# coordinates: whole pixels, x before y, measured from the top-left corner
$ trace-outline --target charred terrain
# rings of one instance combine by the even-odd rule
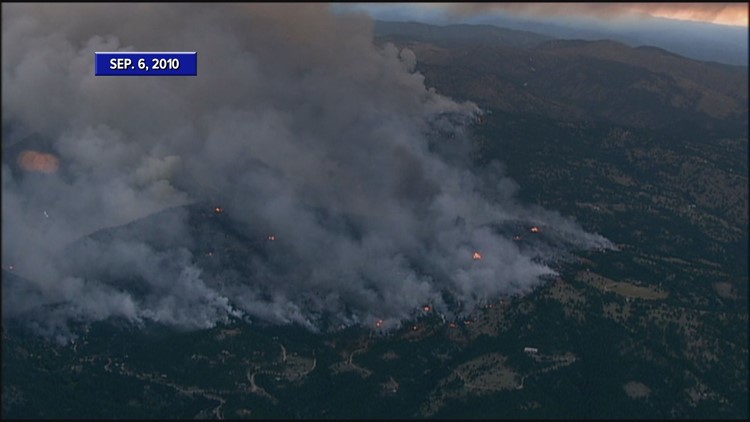
[[[633,48],[610,41],[557,40],[530,33],[468,26],[450,28],[378,23],[376,44],[392,43],[413,50],[426,85],[454,99],[474,101],[485,113],[470,127],[474,167],[480,169],[494,159],[502,161],[507,175],[518,183],[520,199],[573,217],[585,230],[603,235],[617,245],[617,250],[579,252],[554,264],[558,274],[527,295],[491,298],[470,315],[445,319],[427,303],[399,328],[387,333],[364,326],[314,333],[304,327],[237,318],[211,329],[183,331],[148,323],[138,326],[115,320],[77,325],[78,340],[63,346],[31,335],[15,320],[3,320],[2,417],[125,418],[379,418],[402,417],[511,418],[748,418],[748,68],[695,61],[652,47]],[[70,246],[70,256],[93,242],[127,241],[132,225],[149,226],[155,238],[146,240],[154,249],[178,247],[188,249],[215,284],[242,274],[251,259],[269,259],[281,273],[289,263],[273,251],[282,250],[285,239],[238,229],[218,203],[198,203],[170,209],[123,226],[101,231]],[[504,229],[520,246],[556,228],[521,224]],[[190,243],[158,234],[174,218],[189,221],[193,231]],[[3,269],[3,285],[24,282],[14,272]],[[107,275],[114,285],[128,285],[114,273]]]

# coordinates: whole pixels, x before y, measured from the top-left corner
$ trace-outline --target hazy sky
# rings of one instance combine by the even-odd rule
[[[369,8],[410,8],[425,14],[444,13],[466,17],[489,12],[504,12],[520,15],[541,17],[548,16],[562,16],[570,18],[581,17],[589,17],[601,19],[638,19],[646,16],[713,23],[724,25],[748,26],[748,3],[433,3],[411,4],[371,4],[363,3],[360,5]]]

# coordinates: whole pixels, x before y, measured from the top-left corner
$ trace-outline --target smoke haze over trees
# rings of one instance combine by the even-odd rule
[[[471,171],[467,127],[481,112],[474,104],[456,102],[425,86],[423,76],[414,71],[417,58],[411,50],[372,46],[372,19],[360,14],[331,14],[326,7],[314,5],[188,5],[124,4],[62,5],[4,4],[3,8],[2,75],[3,136],[2,199],[2,263],[26,281],[4,285],[3,317],[24,317],[48,334],[65,333],[68,320],[101,320],[115,315],[135,322],[149,320],[186,328],[207,328],[231,316],[246,315],[280,323],[298,323],[315,329],[324,315],[345,326],[381,319],[396,324],[426,302],[444,310],[443,292],[449,292],[470,308],[486,297],[527,292],[553,271],[547,264],[571,247],[587,248],[612,246],[604,237],[590,233],[554,212],[520,204],[513,198],[518,186],[503,175],[501,165]],[[263,260],[252,260],[253,273],[219,283],[208,283],[188,248],[158,250],[134,237],[88,247],[86,257],[71,263],[66,253],[71,243],[100,229],[124,224],[171,207],[206,201],[219,202],[232,222],[276,235],[286,243],[287,268],[281,274]],[[94,77],[93,60],[95,51],[198,51],[198,77]],[[549,241],[524,250],[493,226],[517,220],[550,226]],[[53,170],[36,172],[10,151],[22,151],[30,133],[43,141],[34,153],[57,161]],[[185,218],[176,218],[161,228],[168,236],[188,243],[193,233]],[[137,292],[111,281],[83,275],[94,265],[125,279],[138,279]],[[484,259],[471,259],[477,249]]]

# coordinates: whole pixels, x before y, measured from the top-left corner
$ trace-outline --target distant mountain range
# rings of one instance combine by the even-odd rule
[[[473,98],[481,106],[511,112],[528,112],[566,119],[601,119],[619,124],[652,128],[711,129],[717,127],[747,128],[748,98],[748,68],[693,60],[656,47],[632,47],[612,40],[560,40],[529,32],[486,26],[458,25],[438,26],[415,23],[378,22],[374,29],[379,43],[391,42],[416,52],[419,70],[426,76],[428,85],[441,87],[441,92],[457,99]]]
[[[461,24],[439,26],[426,23],[408,22],[398,22],[394,19],[376,21],[375,28],[376,35],[396,35],[411,37],[415,40],[429,41],[426,37],[433,37],[430,41],[437,41],[436,36],[437,28],[442,28],[440,37],[447,37],[457,41],[466,36],[473,40],[507,41],[505,45],[519,47],[518,40],[528,40],[524,46],[539,40],[548,40],[552,38],[594,40],[609,39],[632,47],[649,46],[658,47],[683,56],[702,61],[714,61],[726,64],[748,66],[748,28],[654,18],[645,19],[639,22],[623,23],[611,22],[607,25],[588,22],[568,22],[561,19],[557,21],[524,19],[517,17],[491,15],[471,19]]]
[[[442,26],[432,25],[415,22],[399,22],[375,21],[375,36],[389,37],[395,40],[409,40],[430,43],[447,47],[453,47],[485,45],[485,46],[498,45],[516,47],[533,47],[541,43],[555,39],[552,37],[532,32],[508,29],[490,25],[473,25],[461,24]]]

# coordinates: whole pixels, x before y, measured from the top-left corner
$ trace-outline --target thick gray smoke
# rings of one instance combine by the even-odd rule
[[[505,221],[523,220],[553,226],[558,238],[575,247],[608,247],[610,243],[552,212],[520,206],[513,198],[516,186],[497,172],[473,173],[467,168],[465,127],[480,111],[471,103],[457,103],[424,86],[413,51],[372,45],[372,21],[359,15],[333,16],[325,7],[313,5],[256,5],[2,4],[2,46],[3,165],[2,170],[2,266],[25,279],[17,292],[4,283],[4,316],[32,315],[39,330],[60,334],[70,319],[91,320],[119,317],[136,322],[150,320],[187,328],[209,327],[236,314],[282,323],[296,322],[315,329],[324,316],[337,325],[368,324],[379,318],[394,326],[424,303],[443,309],[445,291],[469,308],[491,296],[527,292],[553,271],[545,264],[563,251],[552,244],[522,250],[508,235],[501,235],[492,227]],[[170,207],[207,200],[220,202],[228,217],[240,225],[273,234],[284,244],[285,265],[248,257],[251,272],[211,282],[188,248],[158,250],[134,237],[88,248],[89,261],[123,279],[139,279],[138,283],[117,285],[89,275],[85,267],[72,272],[65,253],[70,243],[99,229],[123,224]],[[94,51],[198,51],[198,77],[94,77]],[[60,160],[56,172],[22,171],[9,151],[18,151],[32,139]],[[159,228],[171,238],[191,238],[187,218],[176,218]],[[484,259],[472,260],[473,251],[480,251]]]

